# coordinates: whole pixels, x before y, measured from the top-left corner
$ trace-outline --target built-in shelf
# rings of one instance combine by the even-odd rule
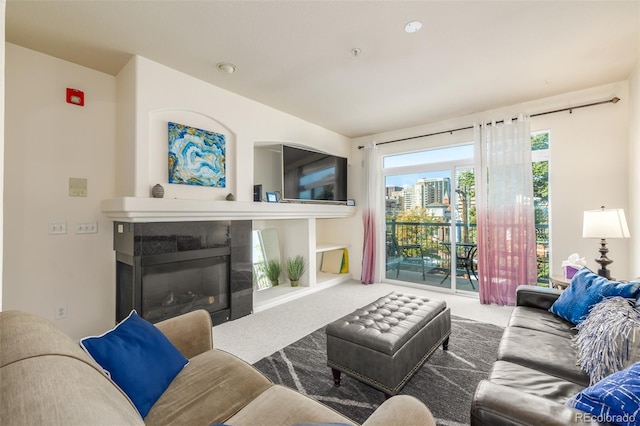
[[[343,205],[315,203],[277,203],[234,201],[154,198],[133,197],[121,197],[101,201],[101,210],[106,216],[114,220],[128,222],[188,221],[223,220],[251,220],[284,219],[345,218],[352,216],[356,207]]]
[[[316,285],[323,284],[329,284],[333,285],[348,281],[352,279],[352,276],[350,272],[338,274],[321,272],[319,270],[316,274]]]
[[[287,284],[254,293],[254,311],[262,310],[347,281],[352,278],[351,273],[335,274],[320,272],[318,258],[326,251],[348,248],[349,244],[335,243],[316,244],[316,220],[348,218],[354,215],[356,207],[336,204],[308,203],[278,203],[207,200],[130,197],[105,199],[101,203],[101,211],[114,221],[135,223],[142,222],[211,221],[222,220],[252,220],[259,224],[259,229],[270,227],[269,223],[281,230],[282,257],[286,257],[301,254],[308,260],[308,271],[303,283],[298,287],[292,288]]]
[[[330,273],[319,271],[322,264],[322,259],[323,253],[334,250],[349,249],[349,244],[335,243],[318,243],[316,246],[316,254],[318,257],[316,264],[317,264],[316,278],[316,284],[336,284],[350,280],[352,277],[350,272],[342,273]]]
[[[335,250],[348,248],[350,246],[347,244],[318,244],[316,247],[316,252],[318,253]]]

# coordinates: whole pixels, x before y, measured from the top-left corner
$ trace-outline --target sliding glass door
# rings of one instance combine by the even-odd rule
[[[454,171],[455,179],[454,195],[452,205],[452,232],[449,239],[445,244],[449,252],[449,267],[448,276],[444,281],[453,280],[451,287],[457,290],[478,292],[477,265],[477,232],[475,186],[475,177],[473,167],[455,167]]]
[[[477,273],[475,203],[475,183],[472,164],[473,146],[468,146],[448,148],[384,157],[385,193],[385,279],[391,281],[403,281],[457,291],[477,292]]]

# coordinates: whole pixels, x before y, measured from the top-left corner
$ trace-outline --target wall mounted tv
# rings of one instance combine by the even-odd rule
[[[283,145],[282,150],[283,184],[283,199],[288,200],[304,201],[345,202],[347,198],[347,159],[329,154]]]

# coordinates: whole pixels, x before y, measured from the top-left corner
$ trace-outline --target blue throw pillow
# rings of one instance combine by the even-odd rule
[[[566,405],[585,412],[594,417],[585,420],[592,420],[601,423],[614,423],[619,425],[632,426],[640,424],[640,361],[626,369],[608,376],[594,385],[585,389],[567,401]]]
[[[154,325],[139,317],[135,310],[113,329],[100,336],[83,338],[80,343],[84,350],[109,374],[112,379],[130,398],[143,418],[147,415],[150,409],[177,375],[184,367],[189,362],[178,350]]]
[[[574,276],[570,284],[548,310],[556,315],[574,324],[579,324],[588,314],[592,307],[606,297],[619,296],[625,298],[637,298],[640,293],[640,282],[623,282],[611,281],[596,274],[584,266]]]

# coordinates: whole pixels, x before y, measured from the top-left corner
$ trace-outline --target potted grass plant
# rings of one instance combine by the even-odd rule
[[[306,260],[301,256],[299,255],[294,258],[287,258],[286,263],[286,272],[289,279],[292,287],[296,287],[299,285],[299,281],[301,277],[305,271],[306,265]]]
[[[270,281],[273,286],[279,286],[279,277],[281,273],[281,266],[279,260],[271,259],[264,263],[263,268],[264,272],[266,276]]]

